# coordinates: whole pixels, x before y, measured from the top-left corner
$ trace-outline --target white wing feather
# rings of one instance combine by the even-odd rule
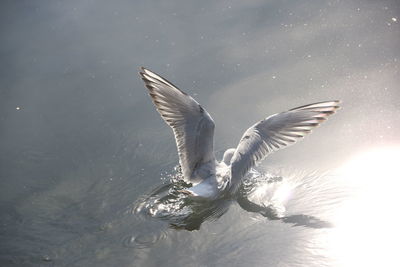
[[[272,115],[263,120],[258,122],[247,130],[242,137],[231,160],[231,172],[232,178],[231,183],[234,191],[237,189],[241,179],[245,176],[248,171],[269,154],[280,149],[288,146],[294,143],[309,133],[316,127],[326,120],[328,116],[333,114],[338,107],[339,101],[335,100],[311,104],[295,108],[288,111]]]
[[[165,79],[158,75],[142,67],[140,74],[160,115],[173,130],[175,137],[180,163],[185,181],[192,183],[200,182],[204,178],[205,174],[197,173],[196,170],[204,164],[211,162],[213,165],[215,160],[213,150],[214,122],[206,110],[202,108],[198,102]]]

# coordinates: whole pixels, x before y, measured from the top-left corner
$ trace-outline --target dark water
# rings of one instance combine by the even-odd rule
[[[399,266],[395,244],[399,239],[397,207],[399,180],[397,161],[400,156],[400,86],[400,6],[398,1],[93,1],[5,1],[1,1],[0,134],[0,266]],[[324,100],[342,99],[344,108],[302,142],[268,157],[258,169],[247,177],[238,200],[224,199],[214,203],[190,203],[175,190],[183,185],[170,183],[179,179],[178,160],[172,133],[157,114],[137,73],[139,66],[145,66],[163,75],[199,101],[214,118],[216,125],[215,148],[219,159],[225,149],[236,145],[242,133],[255,122],[271,114],[305,104]]]

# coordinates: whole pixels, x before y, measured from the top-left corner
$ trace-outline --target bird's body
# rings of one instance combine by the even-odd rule
[[[203,198],[212,200],[226,194],[230,193],[230,190],[227,190],[229,186],[231,176],[230,171],[230,166],[222,162],[215,161],[215,163],[211,170],[213,170],[212,174],[203,180],[199,183],[188,189],[182,191],[183,193],[187,193],[189,195],[193,198]],[[200,167],[201,168],[207,169],[209,168],[208,164]]]
[[[310,104],[272,115],[256,123],[244,133],[237,147],[228,149],[220,162],[215,159],[213,149],[214,121],[205,109],[194,99],[160,76],[142,67],[140,74],[158,111],[167,124],[172,128],[174,133],[184,180],[194,186],[181,191],[193,198],[211,200],[227,195],[235,195],[241,183],[242,179],[248,171],[269,154],[296,142],[325,120],[339,108],[339,101],[327,101]]]

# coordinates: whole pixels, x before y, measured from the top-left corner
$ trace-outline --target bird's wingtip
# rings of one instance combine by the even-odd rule
[[[142,77],[143,75],[144,74],[145,74],[147,70],[145,67],[141,66],[140,68],[139,66],[139,72],[138,72]]]
[[[342,100],[338,99],[334,100],[331,102],[335,103],[335,110],[337,110],[341,108],[341,104],[343,103]]]

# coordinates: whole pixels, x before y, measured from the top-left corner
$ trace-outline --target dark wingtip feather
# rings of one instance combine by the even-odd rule
[[[139,66],[139,73],[138,71],[139,74],[142,78],[143,80],[144,76],[144,75],[147,70],[147,69],[141,66],[140,68]]]

